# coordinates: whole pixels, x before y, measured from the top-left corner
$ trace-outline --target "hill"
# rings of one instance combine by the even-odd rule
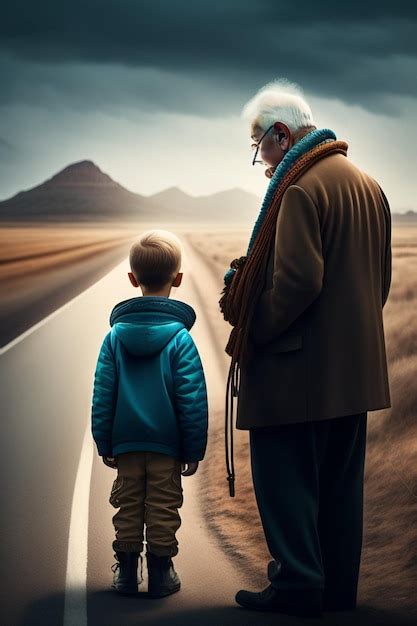
[[[39,185],[26,191],[21,191],[9,199],[0,202],[0,220],[6,221],[91,222],[109,221],[120,222],[130,221],[209,222],[233,222],[252,223],[258,214],[261,200],[257,196],[239,189],[233,189],[206,196],[192,197],[175,186],[150,196],[145,196],[131,192],[115,181],[91,161],[85,160],[70,165]]]

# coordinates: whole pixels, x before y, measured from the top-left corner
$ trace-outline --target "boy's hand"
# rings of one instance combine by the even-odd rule
[[[115,457],[113,457],[103,456],[102,458],[105,465],[106,465],[109,467],[114,469],[117,468],[117,461]]]
[[[180,471],[183,476],[188,476],[192,475],[196,472],[198,468],[199,463],[198,461],[196,462],[183,462],[181,466],[185,468],[188,464],[188,469],[184,470]]]

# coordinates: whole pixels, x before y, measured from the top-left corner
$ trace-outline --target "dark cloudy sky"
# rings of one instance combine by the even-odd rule
[[[37,184],[71,162],[91,158],[107,173],[133,191],[150,194],[175,184],[195,196],[237,186],[262,195],[268,183],[261,166],[250,166],[249,127],[239,118],[243,104],[264,84],[282,76],[302,86],[319,127],[329,127],[349,143],[349,157],[382,184],[394,210],[416,209],[417,10],[412,2],[326,2],[267,0],[148,0],[44,0],[40,2],[18,0],[3,2],[0,25],[0,199]]]

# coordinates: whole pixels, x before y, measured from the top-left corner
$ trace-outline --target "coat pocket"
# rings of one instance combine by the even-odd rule
[[[123,487],[123,477],[121,476],[117,476],[113,483],[109,499],[110,504],[117,509],[120,505],[119,496],[121,491]]]
[[[303,336],[298,334],[296,335],[283,335],[265,345],[264,350],[269,353],[276,353],[287,352],[301,349],[303,345]]]

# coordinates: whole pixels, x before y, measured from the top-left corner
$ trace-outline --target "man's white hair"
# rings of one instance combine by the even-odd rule
[[[283,78],[270,82],[263,87],[247,102],[243,108],[241,117],[247,120],[251,123],[255,123],[265,130],[275,122],[279,121],[285,124],[293,132],[306,127],[315,126],[311,109],[304,97],[302,89],[296,84],[289,81]]]

